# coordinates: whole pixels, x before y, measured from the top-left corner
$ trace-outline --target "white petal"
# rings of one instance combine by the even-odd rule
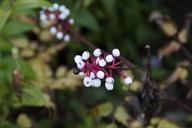
[[[91,72],[90,75],[90,76],[93,80],[95,77],[95,73]]]
[[[74,20],[71,18],[70,20],[69,18],[69,23],[72,24],[74,24]]]
[[[82,61],[83,62],[79,62],[78,61],[77,66],[79,69],[83,69],[85,65],[86,64]]]
[[[57,28],[55,27],[51,27],[50,30],[51,35],[52,34],[56,34],[57,32]]]
[[[52,7],[53,7],[54,10],[58,10],[59,9],[59,5],[56,3],[54,3]]]
[[[68,34],[64,36],[64,41],[66,42],[70,41],[70,34],[69,36]]]
[[[106,64],[105,60],[103,59],[102,58],[99,62],[99,66],[104,67]]]
[[[63,33],[61,32],[57,32],[56,35],[57,39],[62,39],[63,37]]]

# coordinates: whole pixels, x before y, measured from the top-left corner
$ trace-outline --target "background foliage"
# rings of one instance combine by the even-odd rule
[[[189,32],[188,41],[183,44],[180,49],[170,43],[173,39],[167,35],[171,30],[160,31],[159,27],[153,23],[149,22],[149,17],[154,10],[159,10],[162,14],[169,15],[180,29],[185,21],[185,16],[191,12],[192,1],[188,0],[178,1],[180,0],[115,0],[1,0],[0,3],[0,128],[28,128],[32,127],[37,128],[66,128],[70,127],[75,128],[141,128],[140,112],[138,112],[137,95],[145,77],[146,52],[144,46],[149,43],[152,47],[152,66],[153,78],[159,87],[172,97],[174,97],[172,101],[166,100],[164,101],[160,112],[152,118],[149,128],[178,128],[182,127],[191,128],[192,124],[191,105],[192,107],[191,72],[191,62],[182,46],[186,47],[189,52],[191,48],[191,29]],[[41,7],[48,6],[55,2],[66,5],[71,11],[76,24],[74,29],[79,30],[81,34],[103,50],[110,51],[114,48],[119,48],[123,56],[131,61],[141,69],[142,73],[139,74],[133,71],[126,72],[134,77],[134,83],[129,87],[124,85],[118,77],[116,79],[114,91],[106,91],[104,87],[98,88],[84,88],[82,84],[82,80],[73,74],[72,70],[74,66],[73,57],[86,49],[91,51],[91,49],[85,46],[74,39],[68,43],[60,42],[50,35],[48,29],[42,28],[39,24],[39,12]],[[12,55],[11,49],[16,46],[19,50],[19,55],[15,54]],[[158,57],[163,54],[163,59]]]

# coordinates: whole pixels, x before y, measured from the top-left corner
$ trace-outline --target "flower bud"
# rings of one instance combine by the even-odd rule
[[[76,55],[74,58],[74,61],[77,63],[82,62],[82,57],[80,55]]]
[[[101,49],[97,49],[99,48],[95,49],[93,53],[95,55],[93,56],[99,57],[101,54]]]
[[[90,87],[92,84],[92,79],[89,77],[85,77],[83,82],[86,87]]]
[[[85,65],[86,64],[82,61],[77,63],[77,66],[79,69],[83,69]]]
[[[113,60],[113,56],[111,55],[107,55],[106,57],[106,61],[109,63],[111,63]]]
[[[101,80],[99,79],[96,79],[92,80],[92,86],[95,87],[100,87],[101,85]]]
[[[111,90],[113,90],[114,86],[113,84],[105,83],[105,85],[106,89],[110,91]]]
[[[99,66],[104,67],[106,64],[105,60],[103,59],[102,58],[99,62]]]
[[[62,39],[63,37],[63,33],[61,32],[57,32],[56,35],[57,39]]]
[[[112,54],[114,55],[112,56],[119,57],[120,56],[120,52],[119,49],[113,49]]]
[[[53,26],[53,27],[50,28],[50,33],[52,34],[56,34],[57,32],[57,28]]]
[[[66,42],[70,41],[70,34],[69,36],[68,34],[64,36],[64,41]]]
[[[95,73],[91,72],[90,75],[90,76],[93,80],[95,77]]]
[[[97,74],[96,74],[99,79],[103,79],[105,75],[103,71],[98,71]]]
[[[82,59],[84,60],[88,60],[90,56],[90,53],[88,51],[84,51],[82,55]]]
[[[110,84],[114,84],[114,79],[111,77],[107,77],[106,79],[106,83]]]

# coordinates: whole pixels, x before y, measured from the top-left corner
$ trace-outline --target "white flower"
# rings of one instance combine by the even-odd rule
[[[66,8],[63,12],[67,17],[70,13],[69,9]]]
[[[85,77],[83,81],[83,82],[86,87],[90,87],[92,84],[92,79],[89,77]]]
[[[113,61],[113,56],[111,55],[107,55],[106,57],[106,61],[109,63]]]
[[[133,82],[132,78],[127,76],[124,80],[125,84],[131,84]]]
[[[110,91],[111,90],[113,90],[114,86],[113,84],[105,83],[105,85],[106,89]]]
[[[95,55],[93,56],[99,57],[100,56],[102,52],[101,53],[101,49],[97,49],[99,48],[95,49],[93,53]]]
[[[45,15],[44,13],[40,15],[40,20],[42,21],[46,21],[47,19],[46,13]]]
[[[53,11],[54,11],[53,7],[49,7],[48,10],[52,12]]]
[[[77,63],[77,66],[79,69],[83,69],[85,65],[86,64],[82,61]]]
[[[97,74],[96,74],[99,79],[103,79],[105,75],[103,71],[98,71]]]
[[[77,63],[82,62],[82,57],[80,55],[76,55],[74,58],[74,61]]]
[[[64,41],[66,42],[70,41],[70,35],[66,34],[65,36],[64,34]]]
[[[90,75],[90,76],[93,80],[95,77],[95,73],[91,72]]]
[[[70,17],[69,22],[70,24],[74,24],[74,20],[71,18]]]
[[[62,12],[67,8],[63,5],[61,5],[59,8],[60,11]]]
[[[99,79],[96,79],[92,80],[92,86],[95,87],[100,87],[101,85],[101,80]]]
[[[114,84],[114,79],[111,77],[107,77],[106,79],[106,83],[110,84]]]
[[[58,10],[59,9],[59,5],[56,3],[54,3],[52,7],[53,7],[54,10]]]
[[[63,37],[63,33],[61,32],[57,32],[56,35],[57,39],[62,39]]]
[[[84,51],[82,55],[82,59],[84,60],[88,60],[90,56],[90,53],[88,51]]]
[[[103,59],[102,58],[99,62],[99,66],[104,67],[106,64],[105,60]]]
[[[112,54],[114,55],[112,56],[119,57],[120,56],[120,52],[119,49],[113,49]]]
[[[62,20],[66,19],[67,15],[65,13],[61,13],[59,16],[60,19]]]
[[[53,27],[50,28],[50,33],[52,34],[56,34],[57,32],[57,28],[53,26]]]

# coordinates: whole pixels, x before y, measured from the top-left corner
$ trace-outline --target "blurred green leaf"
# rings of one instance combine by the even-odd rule
[[[6,51],[10,51],[10,50],[12,47],[11,43],[6,40],[2,37],[0,37],[0,50],[1,52]]]
[[[0,10],[0,32],[1,30],[4,26],[9,17],[11,13],[11,9],[10,11],[5,11],[1,9]]]
[[[84,0],[83,3],[84,7],[86,8],[90,6],[94,0]]]
[[[113,14],[114,13],[116,0],[101,0],[102,3],[105,9],[109,14]]]
[[[40,87],[35,85],[26,85],[25,88],[22,89],[23,92],[21,105],[28,106],[43,106],[45,105],[45,101],[43,93]]]
[[[113,105],[109,102],[105,103],[104,103],[96,106],[92,111],[93,115],[102,117],[109,116],[107,115],[111,114],[113,107]]]
[[[74,18],[76,22],[77,23],[82,26],[87,28],[88,29],[92,30],[93,31],[98,32],[100,28],[99,27],[98,21],[97,20],[90,12],[86,11],[78,11],[80,12],[76,12],[74,15]]]
[[[36,25],[22,22],[21,21],[11,20],[13,21],[9,21],[4,27],[2,31],[3,31],[3,35],[8,37],[9,36],[17,35],[21,34],[26,31],[30,30],[36,27]]]
[[[119,122],[126,126],[128,126],[128,124],[127,120],[130,118],[127,112],[124,107],[121,106],[117,108],[114,115],[114,118]]]
[[[40,8],[46,6],[50,6],[50,3],[46,0],[17,0],[14,4],[13,9],[16,11],[27,10],[25,9]]]

